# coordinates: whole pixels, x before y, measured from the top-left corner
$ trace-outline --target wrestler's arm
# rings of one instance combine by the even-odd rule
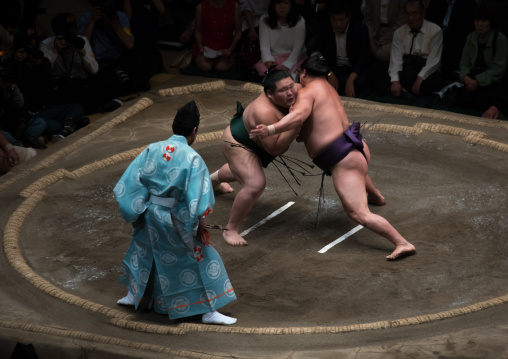
[[[272,155],[279,155],[287,151],[290,145],[299,134],[300,127],[272,136],[261,138],[259,138],[259,143],[265,151]],[[256,123],[265,125],[265,126],[277,123],[278,118],[271,109],[262,108],[262,109],[255,111],[253,114]]]
[[[302,127],[304,121],[311,115],[314,101],[313,96],[303,89],[298,92],[298,96],[291,112],[279,121],[271,125],[261,124],[257,125],[256,128],[252,129],[250,133],[250,138],[262,138],[284,132],[293,129]]]

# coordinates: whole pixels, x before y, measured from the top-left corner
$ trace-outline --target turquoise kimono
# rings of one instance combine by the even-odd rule
[[[119,281],[134,295],[136,310],[148,286],[154,310],[158,313],[168,314],[173,319],[214,311],[236,299],[235,294],[219,254],[213,247],[205,246],[196,238],[199,219],[205,217],[212,209],[215,201],[208,170],[201,156],[189,146],[185,137],[173,134],[168,140],[149,145],[129,166],[114,188],[114,193],[119,205],[122,217],[128,222],[132,222],[132,242],[123,261]]]

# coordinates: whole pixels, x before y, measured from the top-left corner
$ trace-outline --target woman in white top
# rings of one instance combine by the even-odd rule
[[[271,0],[269,5],[268,14],[263,15],[260,20],[259,27],[259,33],[261,56],[261,60],[253,66],[260,76],[264,76],[267,69],[275,65],[278,68],[292,73],[294,78],[301,64],[306,59],[305,36],[305,19],[298,14],[294,5],[294,0]]]

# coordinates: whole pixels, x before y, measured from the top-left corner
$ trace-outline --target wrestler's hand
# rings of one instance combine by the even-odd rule
[[[269,135],[268,128],[267,126],[263,124],[259,124],[255,128],[251,130],[249,137],[253,139],[258,138],[263,138],[268,136]]]

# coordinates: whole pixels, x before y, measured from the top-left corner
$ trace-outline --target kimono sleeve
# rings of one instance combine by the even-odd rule
[[[206,217],[207,214],[211,212],[215,201],[212,187],[209,172],[202,158],[195,152],[191,157],[190,161],[191,163],[191,168],[188,183],[188,188],[186,192],[185,199],[188,205],[190,218],[195,223],[200,219]]]
[[[141,183],[141,173],[148,154],[148,149],[146,149],[131,163],[114,188],[114,194],[119,206],[120,212],[123,219],[128,222],[134,222],[146,211],[149,194],[148,189]]]

